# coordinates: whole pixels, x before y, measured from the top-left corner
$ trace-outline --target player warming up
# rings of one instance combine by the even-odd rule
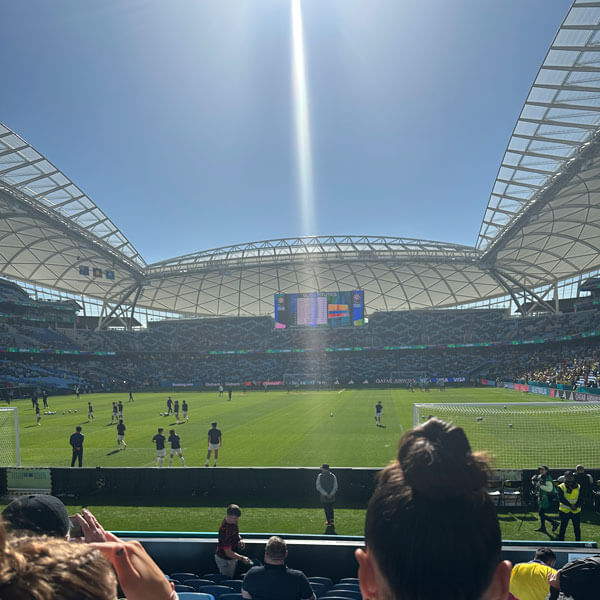
[[[167,400],[167,411],[166,416],[172,414],[173,410],[173,402],[171,397],[169,396]]]
[[[184,422],[188,422],[188,405],[185,399],[182,403],[182,408],[183,418]]]
[[[176,420],[177,424],[180,424],[179,413],[179,401],[177,400],[175,400],[173,408],[173,410]]]
[[[222,441],[222,435],[221,431],[217,427],[217,422],[213,422],[208,432],[208,450],[206,460],[205,467],[209,467],[211,452],[214,451],[214,462],[213,466],[216,467],[218,458],[219,451]]]
[[[166,455],[165,442],[165,437],[163,434],[163,428],[158,428],[158,433],[153,436],[152,440],[156,447],[156,455],[154,467],[164,466],[164,459]]]
[[[89,403],[88,401],[88,422],[94,420],[93,408],[90,401]]]
[[[173,458],[176,453],[179,456],[182,466],[184,466],[184,458],[182,455],[180,436],[175,433],[175,430],[171,429],[169,432],[169,436],[168,440],[171,446],[169,461],[169,467],[171,467],[173,462]]]
[[[381,417],[383,413],[383,407],[381,401],[378,401],[376,405],[375,406],[375,416],[376,426],[381,427],[382,427],[381,422]]]
[[[126,427],[122,420],[119,420],[117,427],[117,441],[119,448],[123,450],[126,449],[127,445],[124,439],[125,431],[126,431]]]
[[[114,402],[112,403],[112,407],[111,424],[113,424],[114,422],[118,422],[118,411],[116,402]]]

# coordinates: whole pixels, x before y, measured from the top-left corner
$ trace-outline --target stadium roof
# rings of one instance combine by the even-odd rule
[[[600,268],[600,2],[575,1],[557,34],[536,77],[511,136],[495,181],[475,248],[440,242],[387,237],[341,236],[276,239],[208,250],[147,265],[133,246],[105,214],[62,172],[9,128],[0,124],[0,274],[22,281],[97,298],[112,304],[130,304],[189,315],[246,315],[273,314],[273,293],[364,289],[367,311],[453,306],[507,295],[516,295]]]

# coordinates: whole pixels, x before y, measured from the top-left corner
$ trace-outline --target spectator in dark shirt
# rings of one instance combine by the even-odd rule
[[[165,437],[163,434],[163,428],[158,428],[158,433],[153,436],[152,440],[156,447],[156,452],[155,467],[162,466],[164,463],[164,459],[166,455],[165,442]]]
[[[73,450],[72,456],[71,467],[74,467],[76,459],[78,461],[78,466],[82,467],[83,448],[84,436],[81,432],[82,430],[81,426],[76,426],[76,432],[70,436],[70,444]]]
[[[273,535],[268,541],[265,548],[264,565],[254,567],[245,575],[242,586],[242,597],[246,599],[259,600],[316,600],[308,580],[303,572],[289,568],[284,564],[288,554],[285,540]]]
[[[234,577],[237,564],[240,561],[245,564],[250,564],[250,559],[246,556],[239,554],[236,549],[244,549],[245,545],[239,534],[238,523],[241,516],[241,510],[238,505],[232,504],[227,507],[226,517],[222,522],[219,530],[218,539],[218,544],[215,555],[215,561],[220,573],[231,579]]]

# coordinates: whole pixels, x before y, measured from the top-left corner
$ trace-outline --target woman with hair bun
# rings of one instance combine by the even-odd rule
[[[472,452],[464,430],[434,418],[407,432],[400,441],[397,459],[380,474],[376,489],[368,505],[365,529],[366,549],[356,551],[362,596],[371,600],[505,600],[508,596],[511,563],[500,559],[501,535],[495,509],[487,492],[488,468],[485,456]]]

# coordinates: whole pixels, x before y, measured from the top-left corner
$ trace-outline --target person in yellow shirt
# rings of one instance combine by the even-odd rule
[[[564,475],[564,482],[558,485],[559,511],[561,522],[558,538],[559,541],[564,541],[567,527],[569,520],[572,520],[576,541],[581,541],[581,528],[580,524],[581,516],[581,508],[582,498],[580,485],[575,480],[574,473],[570,471],[566,471]]]
[[[550,589],[548,579],[548,575],[555,572],[554,566],[556,561],[555,553],[549,547],[543,547],[536,550],[533,560],[529,562],[516,564],[512,570],[510,580],[510,592],[520,600],[545,600],[549,593]]]

